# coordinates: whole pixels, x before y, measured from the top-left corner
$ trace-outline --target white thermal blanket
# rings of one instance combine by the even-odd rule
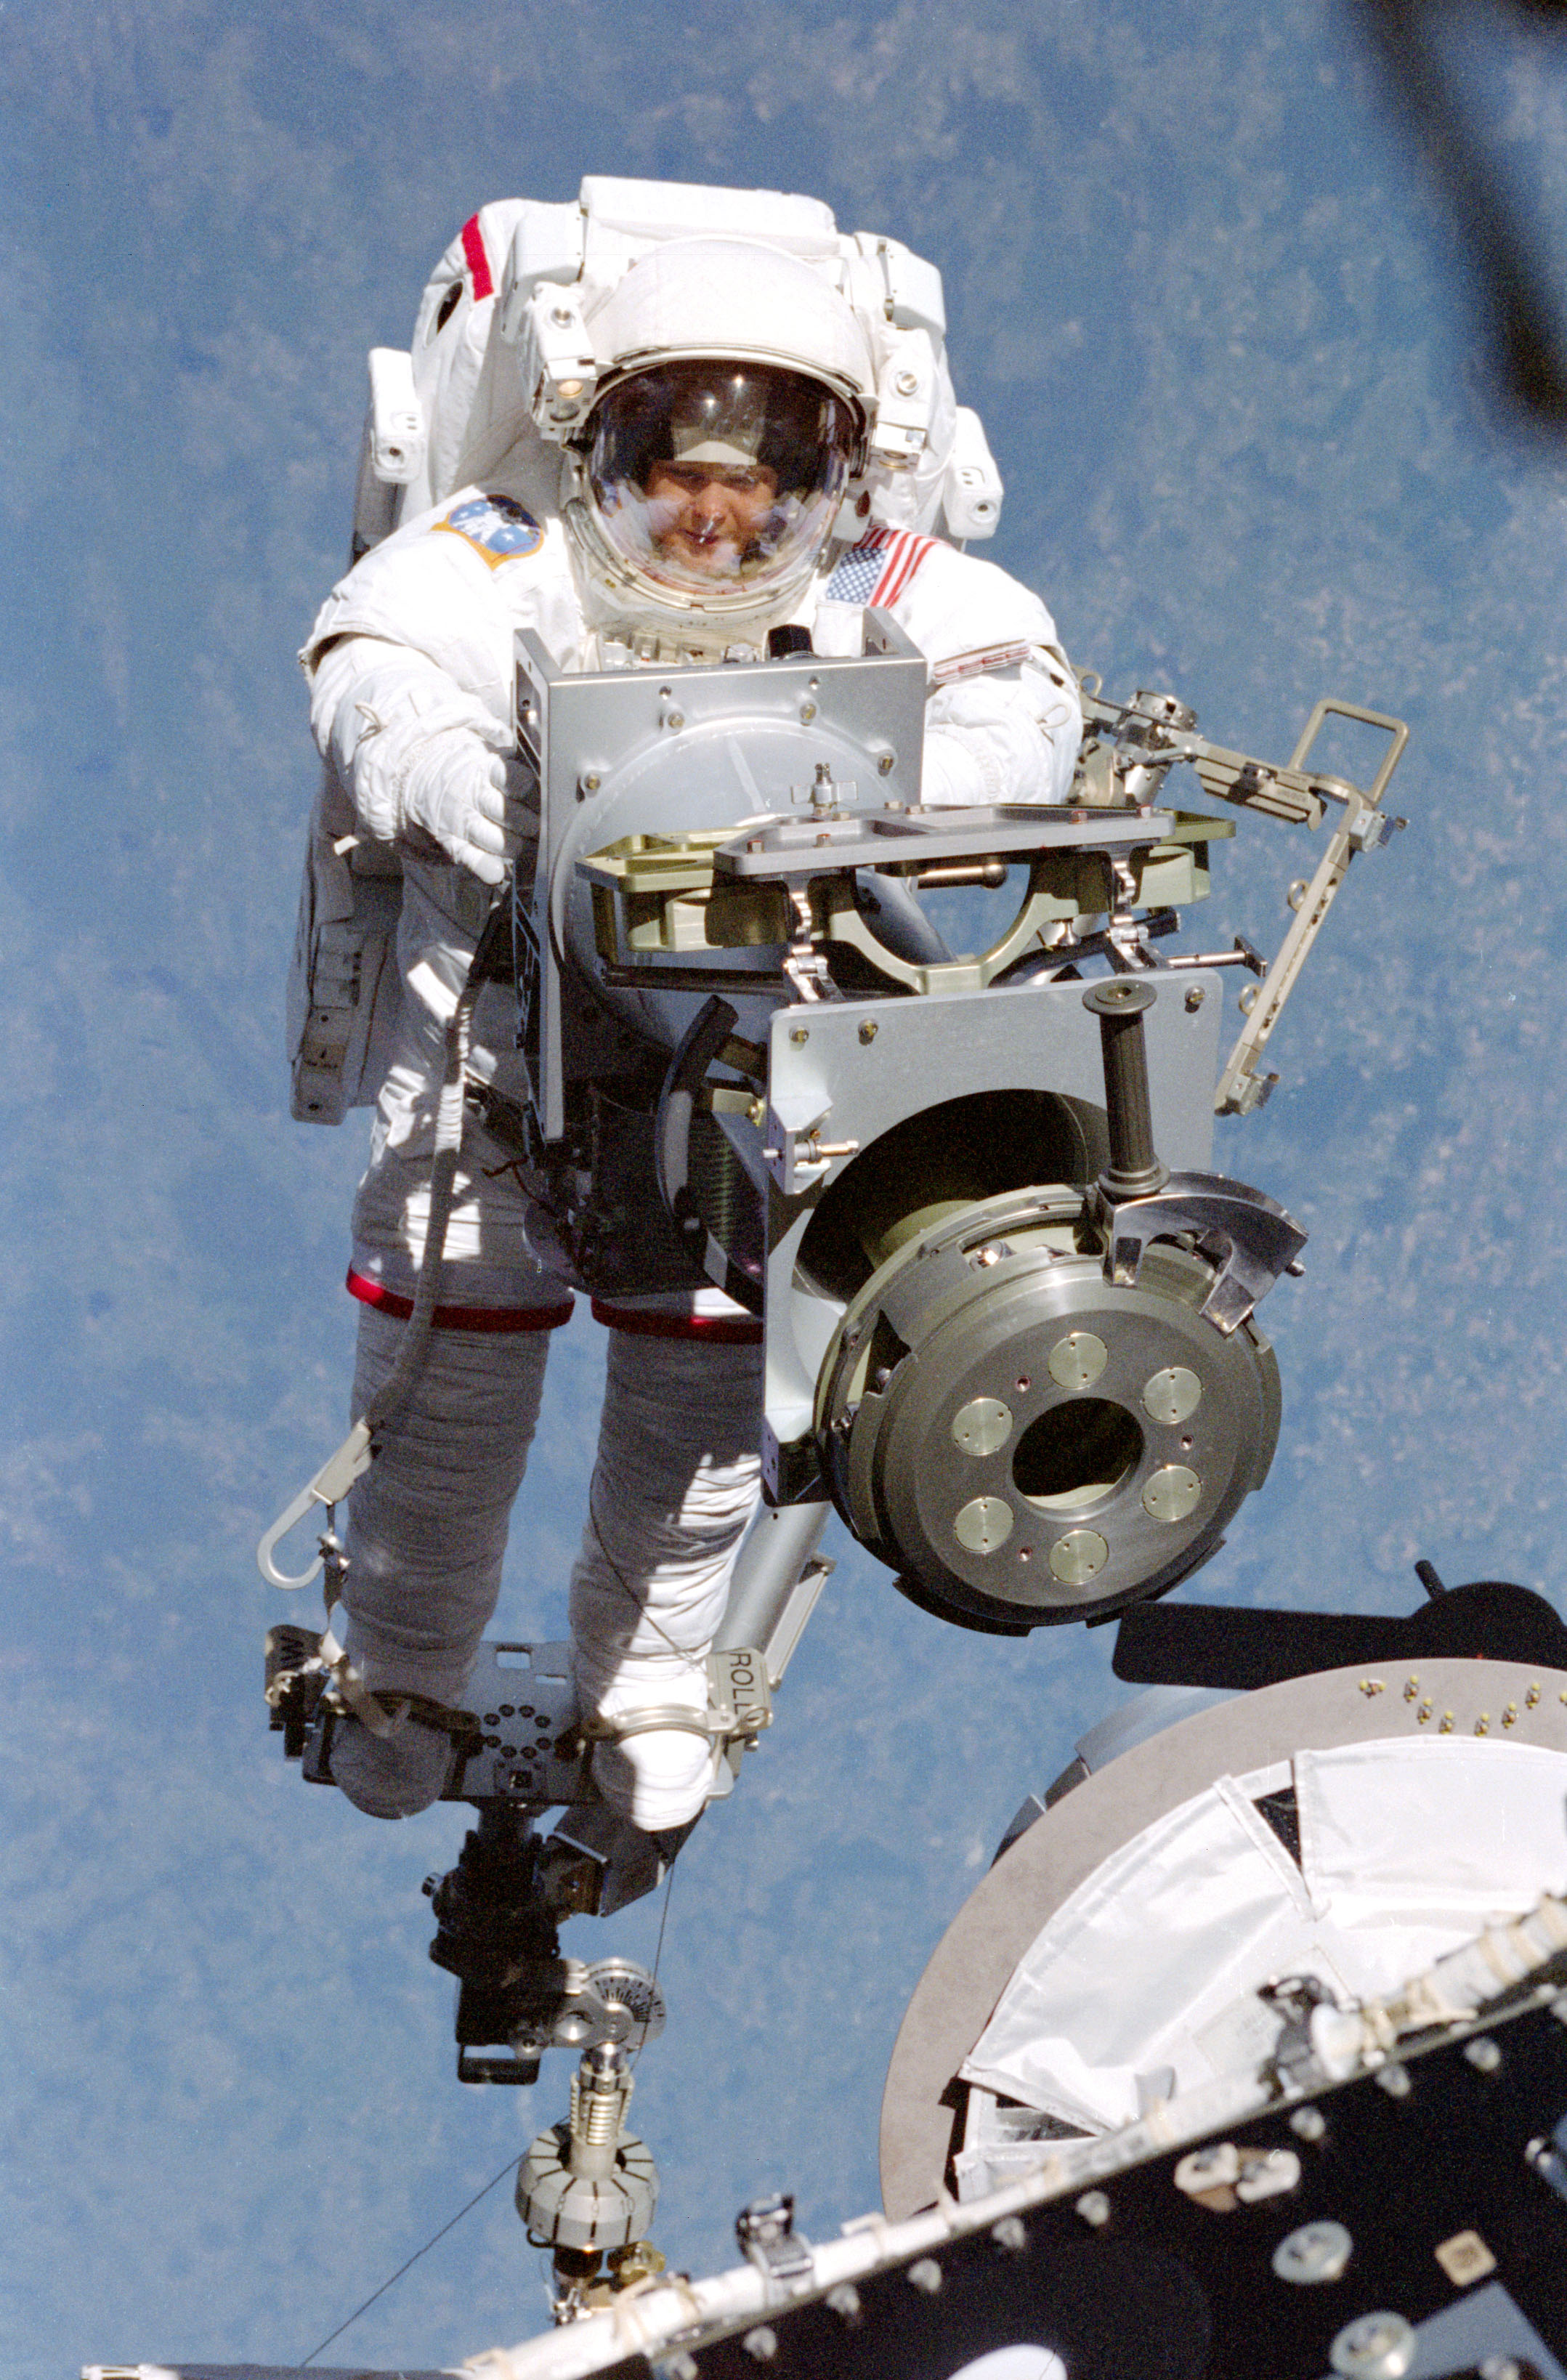
[[[1254,1996],[1260,1985],[1294,1973],[1316,1974],[1342,2001],[1384,1992],[1493,1923],[1516,1916],[1567,1882],[1567,1755],[1500,1739],[1388,1740],[1297,1755],[1292,1766],[1301,1817],[1301,1864],[1297,1867],[1250,1803],[1264,1780],[1224,1779],[1160,1819],[1101,1864],[1051,1917],[1021,1961],[961,2073],[966,2079],[1093,2132],[1134,2121],[1151,2098],[1175,2096],[1265,2055],[1273,2023]]]

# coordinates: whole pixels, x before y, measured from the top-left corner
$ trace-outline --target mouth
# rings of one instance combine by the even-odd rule
[[[671,549],[690,562],[708,566],[725,562],[737,552],[735,540],[718,529],[703,530],[677,528],[669,533],[665,540],[666,550]]]

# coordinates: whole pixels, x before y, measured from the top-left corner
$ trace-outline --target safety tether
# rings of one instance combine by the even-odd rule
[[[446,1029],[444,1070],[437,1111],[425,1245],[414,1299],[395,1365],[341,1444],[263,1535],[257,1548],[258,1567],[270,1585],[294,1592],[322,1574],[327,1622],[317,1660],[310,1665],[328,1671],[344,1700],[370,1733],[383,1738],[397,1732],[411,1716],[408,1698],[401,1698],[390,1711],[367,1689],[336,1635],[333,1623],[348,1562],[334,1527],[335,1507],[375,1459],[377,1433],[405,1404],[423,1369],[437,1305],[463,1125],[472,1014],[508,905],[504,897],[491,913]],[[326,1522],[313,1562],[298,1575],[279,1569],[273,1554],[279,1542],[317,1507],[324,1509]]]

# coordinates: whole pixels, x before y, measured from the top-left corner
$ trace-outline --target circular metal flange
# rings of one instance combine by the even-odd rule
[[[638,1963],[613,1954],[590,1964],[586,1972],[589,1984],[610,2008],[615,2025],[606,2037],[634,2052],[662,2033],[668,2016],[665,1998],[654,1976]]]
[[[1001,1194],[910,1242],[877,1270],[850,1305],[821,1365],[816,1422],[827,1476],[839,1509],[861,1541],[951,1617],[1037,1625],[1103,1614],[1166,1588],[1206,1559],[1245,1495],[1263,1482],[1277,1439],[1281,1409],[1277,1369],[1269,1342],[1250,1321],[1226,1335],[1198,1312],[1214,1277],[1205,1260],[1174,1244],[1148,1247],[1135,1286],[1105,1281],[1099,1251],[1087,1237],[1081,1190],[1056,1184]]]

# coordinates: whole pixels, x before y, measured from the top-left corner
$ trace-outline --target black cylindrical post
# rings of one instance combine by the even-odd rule
[[[1158,1159],[1154,1146],[1143,1014],[1154,1004],[1157,995],[1150,985],[1137,978],[1120,977],[1092,986],[1082,995],[1084,1007],[1098,1016],[1100,1028],[1111,1162],[1100,1182],[1109,1195],[1121,1198],[1148,1196],[1168,1179],[1168,1170]]]

